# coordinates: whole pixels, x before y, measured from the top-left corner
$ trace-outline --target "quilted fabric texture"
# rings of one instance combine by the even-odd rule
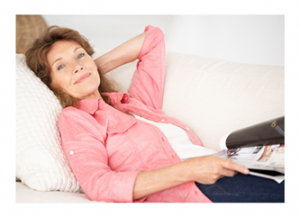
[[[16,176],[25,184],[34,190],[43,191],[55,191],[55,190],[71,192],[81,192],[82,190],[70,168],[61,148],[59,131],[58,130],[57,120],[62,109],[61,105],[53,93],[49,90],[47,86],[42,83],[27,66],[25,62],[25,56],[22,54],[16,54],[16,112],[16,133],[17,137],[16,144]]]

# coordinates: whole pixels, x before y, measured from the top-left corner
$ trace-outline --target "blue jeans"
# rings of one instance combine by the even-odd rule
[[[197,186],[211,201],[216,202],[284,202],[284,181],[279,184],[273,180],[250,175],[244,175],[239,173],[233,177],[224,177],[220,179],[216,183],[209,185],[205,185],[195,182]]]

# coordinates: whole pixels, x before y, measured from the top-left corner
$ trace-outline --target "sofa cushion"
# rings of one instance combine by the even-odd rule
[[[16,182],[16,203],[99,203],[96,201],[90,201],[87,197],[86,195],[78,193],[66,192],[54,191],[50,192],[46,192],[36,191],[29,188],[25,185],[19,182]]]
[[[239,129],[278,117],[284,116],[284,68],[279,66],[268,66],[244,64],[190,55],[176,54],[172,53],[167,59],[166,68],[166,81],[163,107],[163,111],[169,115],[176,117],[191,127],[206,147],[220,150],[219,146],[219,142],[223,135]]]

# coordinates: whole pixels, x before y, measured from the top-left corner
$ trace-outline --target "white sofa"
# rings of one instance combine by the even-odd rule
[[[175,117],[188,125],[193,132],[197,135],[206,147],[219,151],[219,141],[223,135],[234,130],[284,115],[284,67],[244,64],[186,54],[166,52],[166,67],[165,88],[163,104],[163,111],[166,115]],[[79,202],[98,203],[90,200],[82,193],[57,191],[42,191],[34,188],[32,182],[28,182],[28,175],[25,177],[24,173],[18,173],[20,162],[17,162],[17,175],[22,181],[16,181],[16,203],[59,202]],[[119,84],[120,92],[126,92],[131,80],[137,61],[119,67],[108,74]],[[100,50],[96,49],[95,58],[104,52]],[[19,108],[17,105],[17,114]],[[26,185],[31,185],[30,188]]]

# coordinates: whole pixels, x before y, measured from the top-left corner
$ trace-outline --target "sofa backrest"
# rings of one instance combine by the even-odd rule
[[[269,66],[237,63],[228,61],[178,53],[166,52],[166,72],[163,105],[162,109],[165,114],[176,118],[187,124],[190,128],[198,137],[206,147],[220,150],[219,146],[219,142],[223,135],[238,129],[262,122],[277,117],[284,116],[284,67],[278,66]],[[118,68],[108,73],[119,85],[120,92],[126,92],[130,84],[132,76],[136,67],[137,60]],[[104,53],[103,51],[96,49],[95,58]]]

